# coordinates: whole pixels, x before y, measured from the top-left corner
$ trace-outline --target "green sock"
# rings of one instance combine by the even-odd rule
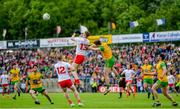
[[[110,87],[110,84],[107,84],[107,89],[111,88]]]

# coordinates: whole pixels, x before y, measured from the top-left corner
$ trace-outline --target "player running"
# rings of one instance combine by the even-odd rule
[[[65,96],[68,101],[70,106],[72,107],[76,106],[75,105],[72,100],[71,100],[69,95],[67,91],[68,88],[73,91],[74,95],[78,102],[78,105],[81,106],[83,105],[81,102],[78,91],[77,92],[76,88],[72,82],[68,72],[70,69],[71,71],[74,70],[74,67],[69,64],[69,63],[62,61],[62,56],[58,56],[58,61],[54,66],[56,74],[57,72],[58,78],[58,83],[61,88],[63,91]]]
[[[18,69],[16,64],[13,64],[13,67],[10,71],[10,76],[12,85],[14,85],[14,90],[15,92],[13,97],[14,101],[16,98],[17,92],[19,97],[20,95],[20,93],[18,89],[19,89],[18,86],[19,88],[20,76],[20,70]]]
[[[6,71],[4,71],[2,75],[0,77],[0,83],[2,87],[3,91],[2,89],[2,95],[3,97],[6,92],[7,92],[9,98],[10,90],[9,86],[10,78]]]
[[[90,33],[86,31],[86,32],[81,34],[80,37],[75,37],[76,33],[73,34],[71,38],[72,41],[75,41],[77,46],[76,47],[76,54],[75,58],[73,62],[73,65],[75,69],[74,73],[73,71],[72,73],[75,79],[75,82],[78,86],[80,83],[80,82],[77,72],[79,65],[83,63],[85,61],[86,55],[86,49],[88,48],[89,44],[89,40],[87,39],[90,34]]]
[[[125,92],[127,92],[127,96],[130,96],[130,90],[133,94],[134,97],[135,95],[135,91],[133,91],[132,86],[133,79],[135,76],[135,72],[132,70],[130,65],[128,63],[127,67],[128,68],[124,70],[121,74],[121,75],[125,74],[125,79],[127,91]]]
[[[125,89],[126,85],[125,78],[124,76],[126,75],[122,75],[120,74],[116,77],[118,78],[118,82],[120,89],[119,96],[120,94],[119,98],[122,98],[122,94]]]
[[[171,88],[172,89],[175,94],[176,92],[177,97],[178,95],[178,94],[175,88],[175,81],[176,81],[174,76],[172,75],[174,74],[169,74],[168,77],[168,82],[169,90]]]
[[[154,72],[153,74],[153,69],[152,65],[149,64],[148,59],[145,59],[144,61],[144,65],[140,68],[142,68],[142,74],[144,82],[143,80],[144,85],[143,83],[144,88],[146,91],[147,93],[148,91],[148,98],[150,98],[151,92],[152,94],[151,90],[153,83],[153,78]],[[148,86],[149,84],[149,88]],[[154,100],[154,97],[153,98]]]
[[[38,70],[38,69],[37,65],[35,65],[33,66],[34,72],[32,72],[32,73],[28,75],[27,82],[26,83],[28,87],[28,81],[30,84],[30,94],[35,101],[35,104],[40,104],[40,102],[37,98],[36,96],[36,92],[40,93],[46,97],[51,104],[54,104],[51,99],[48,95],[47,91],[43,88],[42,82],[41,78],[42,80],[42,75]]]
[[[154,85],[153,84],[152,89],[156,102],[153,103],[153,106],[160,106],[161,104],[159,100],[158,94],[156,90],[160,87],[162,87],[162,91],[165,97],[166,97],[171,101],[173,106],[177,106],[178,105],[174,99],[172,98],[168,92],[168,80],[166,72],[167,74],[167,70],[165,62],[164,63],[165,56],[164,54],[160,54],[159,56],[158,54],[158,62],[156,66],[156,70],[158,78],[158,79]]]
[[[94,43],[94,45],[90,46],[89,49],[97,51],[100,51],[105,61],[105,65],[104,70],[105,74],[104,72],[105,81],[107,86],[107,88],[104,94],[104,95],[108,94],[110,91],[110,82],[109,75],[113,70],[116,75],[118,74],[114,67],[115,61],[115,57],[113,56],[111,48],[106,44],[105,43],[101,43],[101,42],[100,40],[96,40]]]

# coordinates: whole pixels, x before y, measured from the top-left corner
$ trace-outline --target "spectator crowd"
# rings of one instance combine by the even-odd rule
[[[180,53],[180,49],[179,45],[163,43],[164,44],[153,43],[155,44],[142,44],[136,45],[138,44],[118,45],[111,45],[112,51],[113,49],[113,54],[116,58],[116,62],[115,67],[118,71],[120,73],[125,69],[127,64],[131,64],[132,68],[136,73],[136,78],[134,82],[136,84],[140,87],[142,86],[142,81],[139,77],[141,72],[141,67],[143,64],[144,59],[148,59],[151,65],[155,66],[155,65],[157,61],[157,55],[161,53],[165,54],[166,58],[165,59],[169,73],[173,73],[175,77],[180,71],[180,57],[179,59]],[[75,50],[74,46],[69,48],[48,48],[26,49],[3,50],[1,50],[0,59],[0,75],[5,71],[9,72],[12,67],[12,64],[16,63],[18,67],[20,70],[20,74],[22,78],[22,87],[24,87],[24,80],[27,76],[29,72],[30,74],[32,71],[31,67],[35,64],[39,65],[39,70],[44,76],[44,78],[57,78],[57,74],[55,72],[54,74],[53,65],[56,61],[53,57],[54,54],[55,56],[56,52],[59,52],[61,56],[62,54],[63,56],[65,61],[67,61],[71,64],[73,62],[73,58],[75,54]],[[83,85],[81,86],[82,91],[86,91],[91,87],[94,93],[95,92],[97,91],[98,86],[102,86],[105,85],[103,73],[104,71],[104,62],[103,60],[100,52],[96,52],[89,50],[87,54],[87,58],[83,65],[78,69],[78,73]],[[118,81],[115,77],[114,79],[113,72],[110,79],[111,84],[118,84]]]

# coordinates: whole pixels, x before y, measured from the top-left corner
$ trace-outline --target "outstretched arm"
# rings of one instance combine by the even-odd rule
[[[73,33],[72,37],[71,38],[72,41],[77,41],[73,38],[75,38],[76,33]]]
[[[88,49],[96,51],[100,51],[100,48],[99,48],[95,45],[94,44],[88,47],[90,48]]]

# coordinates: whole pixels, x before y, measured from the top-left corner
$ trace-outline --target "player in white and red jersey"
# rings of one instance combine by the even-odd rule
[[[130,94],[130,89],[131,91],[133,94],[134,97],[135,95],[135,91],[133,91],[132,86],[132,82],[135,75],[135,73],[130,67],[130,65],[127,65],[127,69],[124,70],[121,74],[121,75],[125,74],[125,79],[127,91],[125,92],[127,92],[127,96],[131,95]]]
[[[171,74],[169,74],[168,77],[168,82],[169,90],[171,88],[176,94],[177,96],[178,94],[175,88],[175,81],[176,81],[174,76]]]
[[[75,105],[72,100],[71,100],[69,95],[67,91],[68,88],[73,91],[74,95],[78,102],[78,105],[81,106],[83,105],[81,102],[79,95],[79,94],[76,88],[72,82],[69,74],[69,69],[70,71],[74,70],[74,67],[68,63],[66,62],[60,61],[62,60],[62,56],[58,56],[59,60],[58,58],[59,61],[54,65],[55,72],[57,73],[58,77],[58,83],[59,85],[62,89],[66,98],[68,101],[71,107],[75,106]]]
[[[77,70],[80,64],[81,64],[85,61],[87,49],[89,45],[89,43],[90,43],[88,39],[87,39],[90,34],[90,33],[86,31],[87,32],[82,33],[79,37],[75,37],[76,33],[73,34],[71,38],[71,40],[76,42],[76,55],[73,62],[73,65],[75,69],[74,73],[73,71],[72,73],[75,79],[75,82],[77,85],[80,84],[79,78],[77,72]]]
[[[10,78],[8,74],[6,74],[5,70],[2,75],[0,77],[0,82],[2,86],[3,91],[2,92],[2,96],[4,96],[4,93],[7,92],[9,97],[10,92],[9,85]]]

